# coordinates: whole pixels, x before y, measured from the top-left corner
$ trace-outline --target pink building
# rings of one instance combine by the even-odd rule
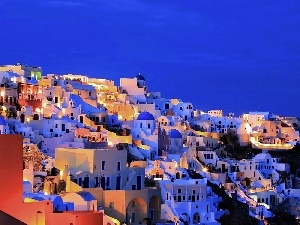
[[[58,224],[63,225],[103,225],[103,212],[91,211],[78,212],[74,211],[72,212],[54,213],[51,201],[47,200],[40,202],[23,203],[23,139],[21,135],[0,135],[0,173],[2,180],[6,182],[0,187],[0,224],[9,224],[48,225],[54,225]]]

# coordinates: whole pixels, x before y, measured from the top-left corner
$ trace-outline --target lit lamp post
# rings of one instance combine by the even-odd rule
[[[60,180],[63,180],[63,175],[64,173],[62,169],[60,172]]]

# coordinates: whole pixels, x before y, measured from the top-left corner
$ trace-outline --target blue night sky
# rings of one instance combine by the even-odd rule
[[[145,76],[150,91],[161,91],[163,96],[169,98],[180,98],[184,101],[190,101],[198,108],[203,110],[216,109],[223,109],[225,113],[232,112],[238,114],[249,111],[269,111],[288,116],[300,116],[299,98],[300,94],[300,0],[267,1],[249,0],[192,0],[188,1],[170,0],[62,0],[0,0],[0,23],[1,27],[0,38],[0,64],[13,64],[20,62],[30,65],[42,66],[44,73],[66,73],[83,74],[94,77],[112,79],[119,85],[119,77],[133,77],[139,72]]]

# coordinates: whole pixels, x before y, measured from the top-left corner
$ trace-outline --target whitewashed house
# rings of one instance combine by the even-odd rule
[[[150,113],[146,111],[145,112],[141,112],[136,119],[134,123],[134,128],[136,129],[140,129],[146,133],[144,134],[151,135],[155,131],[156,123],[154,116]]]
[[[172,109],[175,115],[180,116],[184,121],[188,120],[193,119],[194,115],[193,114],[194,112],[192,103],[186,102],[180,102],[176,105],[175,106],[174,104]]]
[[[162,197],[163,202],[161,210],[161,218],[164,219],[170,220],[176,223],[185,222],[188,224],[198,224],[217,225],[221,224],[215,220],[215,212],[217,212],[216,206],[220,200],[217,196],[213,197],[213,193],[209,189],[207,186],[207,179],[196,179],[184,180],[180,180],[174,180],[173,182],[169,180],[163,180],[159,181],[161,189]]]
[[[8,125],[4,118],[5,117],[0,116],[0,134],[9,134],[10,132],[9,126]]]

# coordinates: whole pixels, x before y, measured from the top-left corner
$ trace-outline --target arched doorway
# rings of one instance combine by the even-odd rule
[[[152,223],[158,221],[156,220],[160,219],[160,201],[158,197],[156,196],[152,196],[154,197],[151,197],[149,204],[149,218],[151,218],[151,221]]]
[[[147,204],[142,198],[133,198],[129,203],[126,209],[126,218],[127,224],[138,224],[144,220],[146,217],[147,219],[147,213],[148,209]]]
[[[193,224],[199,224],[200,222],[200,214],[199,213],[195,213],[193,216]]]
[[[180,179],[180,173],[178,172],[176,172],[176,179]]]

